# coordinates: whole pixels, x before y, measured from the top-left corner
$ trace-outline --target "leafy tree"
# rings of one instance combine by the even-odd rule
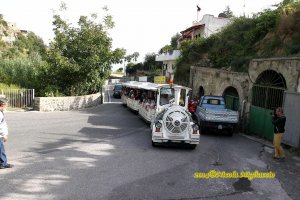
[[[143,67],[142,64],[142,63],[135,64],[131,62],[127,64],[126,67],[126,74],[129,74],[129,76],[134,76],[136,73],[137,69],[141,69]]]
[[[138,56],[139,58],[139,54],[138,52],[134,52],[133,54],[126,55],[123,59],[122,63],[123,61],[124,63],[125,73],[127,73],[127,68],[126,68],[129,63],[131,63],[131,61],[137,61]],[[126,64],[127,61],[127,66]]]
[[[137,52],[132,53],[134,54],[130,54],[124,57],[124,62],[127,61],[125,62],[137,61],[138,56],[139,58],[139,53]]]
[[[233,13],[228,4],[223,12],[226,16],[227,18],[231,18],[234,17]]]
[[[169,45],[166,45],[159,50],[159,54],[170,52],[179,48],[177,48],[177,43],[178,39],[182,36],[178,33],[177,33],[173,36],[172,37]]]
[[[147,55],[146,53],[145,59],[143,63],[144,67],[144,70],[150,70],[150,71],[152,70],[161,69],[161,67],[160,62],[156,62],[155,60],[156,54],[154,53],[148,53]]]
[[[200,37],[193,40],[186,41],[182,42],[180,47],[181,55],[176,62],[176,69],[175,73],[174,78],[178,83],[184,84],[188,83],[188,78],[191,64],[192,65],[198,65],[198,62],[203,59],[207,59],[207,53],[211,47],[215,42],[217,38],[213,36],[212,36],[207,39]]]
[[[17,34],[17,37],[15,43],[14,41],[14,46],[17,47],[20,52],[24,52],[27,56],[25,57],[29,57],[38,54],[43,57],[45,56],[46,52],[46,47],[43,40],[38,36],[34,34],[36,33],[30,32],[26,35],[28,36],[24,36],[20,33]]]
[[[173,37],[172,35],[171,42],[170,43],[173,50],[179,49],[177,47],[177,43],[178,39],[182,36],[178,33],[176,33]]]
[[[4,58],[3,59],[7,58],[11,59],[24,58],[29,58],[39,56],[44,57],[46,53],[46,47],[42,39],[36,35],[32,32],[30,32],[25,36],[24,36],[20,33],[16,33],[16,39],[13,43],[13,45],[6,45],[3,41],[0,45],[1,49],[1,53],[0,57]]]
[[[123,68],[121,66],[118,70],[117,68],[117,72],[122,72],[123,70]]]
[[[138,71],[142,71],[143,75],[147,70],[146,74],[147,74],[150,76],[159,75],[161,71],[161,62],[156,62],[155,60],[156,54],[154,53],[149,53],[145,55],[144,62],[135,64],[131,62],[129,62],[126,66],[126,73],[130,75],[130,76],[134,76],[136,75]]]
[[[6,21],[4,19],[2,14],[0,14],[0,25],[4,26],[5,27],[9,26],[8,25]]]
[[[60,15],[55,14],[53,23],[55,36],[54,41],[50,43],[50,47],[47,54],[47,60],[49,64],[49,67],[44,69],[44,74],[41,78],[46,81],[42,82],[46,85],[52,85],[54,89],[57,89],[66,95],[82,95],[98,91],[100,86],[109,75],[111,70],[111,65],[114,63],[120,63],[125,54],[125,50],[118,48],[112,51],[112,40],[108,35],[107,30],[113,28],[114,24],[110,15],[108,14],[104,17],[102,23],[96,22],[97,17],[94,13],[91,17],[91,19],[86,16],[81,16],[77,27],[73,27],[60,17]],[[107,13],[107,8],[102,9]],[[43,76],[48,76],[47,78]]]
[[[164,46],[159,50],[159,54],[161,54],[169,52],[173,50],[173,47],[170,45],[166,45]]]

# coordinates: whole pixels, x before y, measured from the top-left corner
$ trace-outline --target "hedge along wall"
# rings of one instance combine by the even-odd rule
[[[77,110],[83,108],[95,106],[101,104],[102,102],[100,93],[96,93],[96,94],[87,95],[83,96],[62,97],[35,97],[34,104],[34,110],[41,111],[60,111]]]

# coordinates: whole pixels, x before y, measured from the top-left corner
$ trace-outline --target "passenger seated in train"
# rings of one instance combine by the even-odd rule
[[[136,92],[132,89],[131,91],[130,89],[129,97],[132,99],[134,99],[135,93]]]
[[[144,106],[147,111],[150,107],[151,103],[151,99],[149,98],[147,98],[145,103]]]
[[[140,96],[139,101],[140,99],[140,103],[143,103],[145,98],[146,98],[146,92],[144,90]]]
[[[160,99],[160,105],[164,105],[169,104],[169,98],[168,94],[161,94]]]
[[[156,107],[156,103],[154,99],[152,99],[150,104],[150,108],[153,109],[157,108]]]
[[[141,91],[140,90],[136,90],[136,93],[134,97],[135,100],[140,100],[141,96]]]
[[[126,88],[126,96],[129,97],[130,97],[131,93],[131,92],[130,88]]]

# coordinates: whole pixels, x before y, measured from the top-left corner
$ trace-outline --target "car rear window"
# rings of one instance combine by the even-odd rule
[[[122,85],[115,85],[114,89],[117,90],[122,90]]]

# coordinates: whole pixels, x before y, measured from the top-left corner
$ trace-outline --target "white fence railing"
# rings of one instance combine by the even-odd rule
[[[35,96],[34,89],[1,89],[0,92],[0,96],[7,98],[9,102],[9,105],[7,106],[14,108],[33,108],[34,104],[34,98]]]

